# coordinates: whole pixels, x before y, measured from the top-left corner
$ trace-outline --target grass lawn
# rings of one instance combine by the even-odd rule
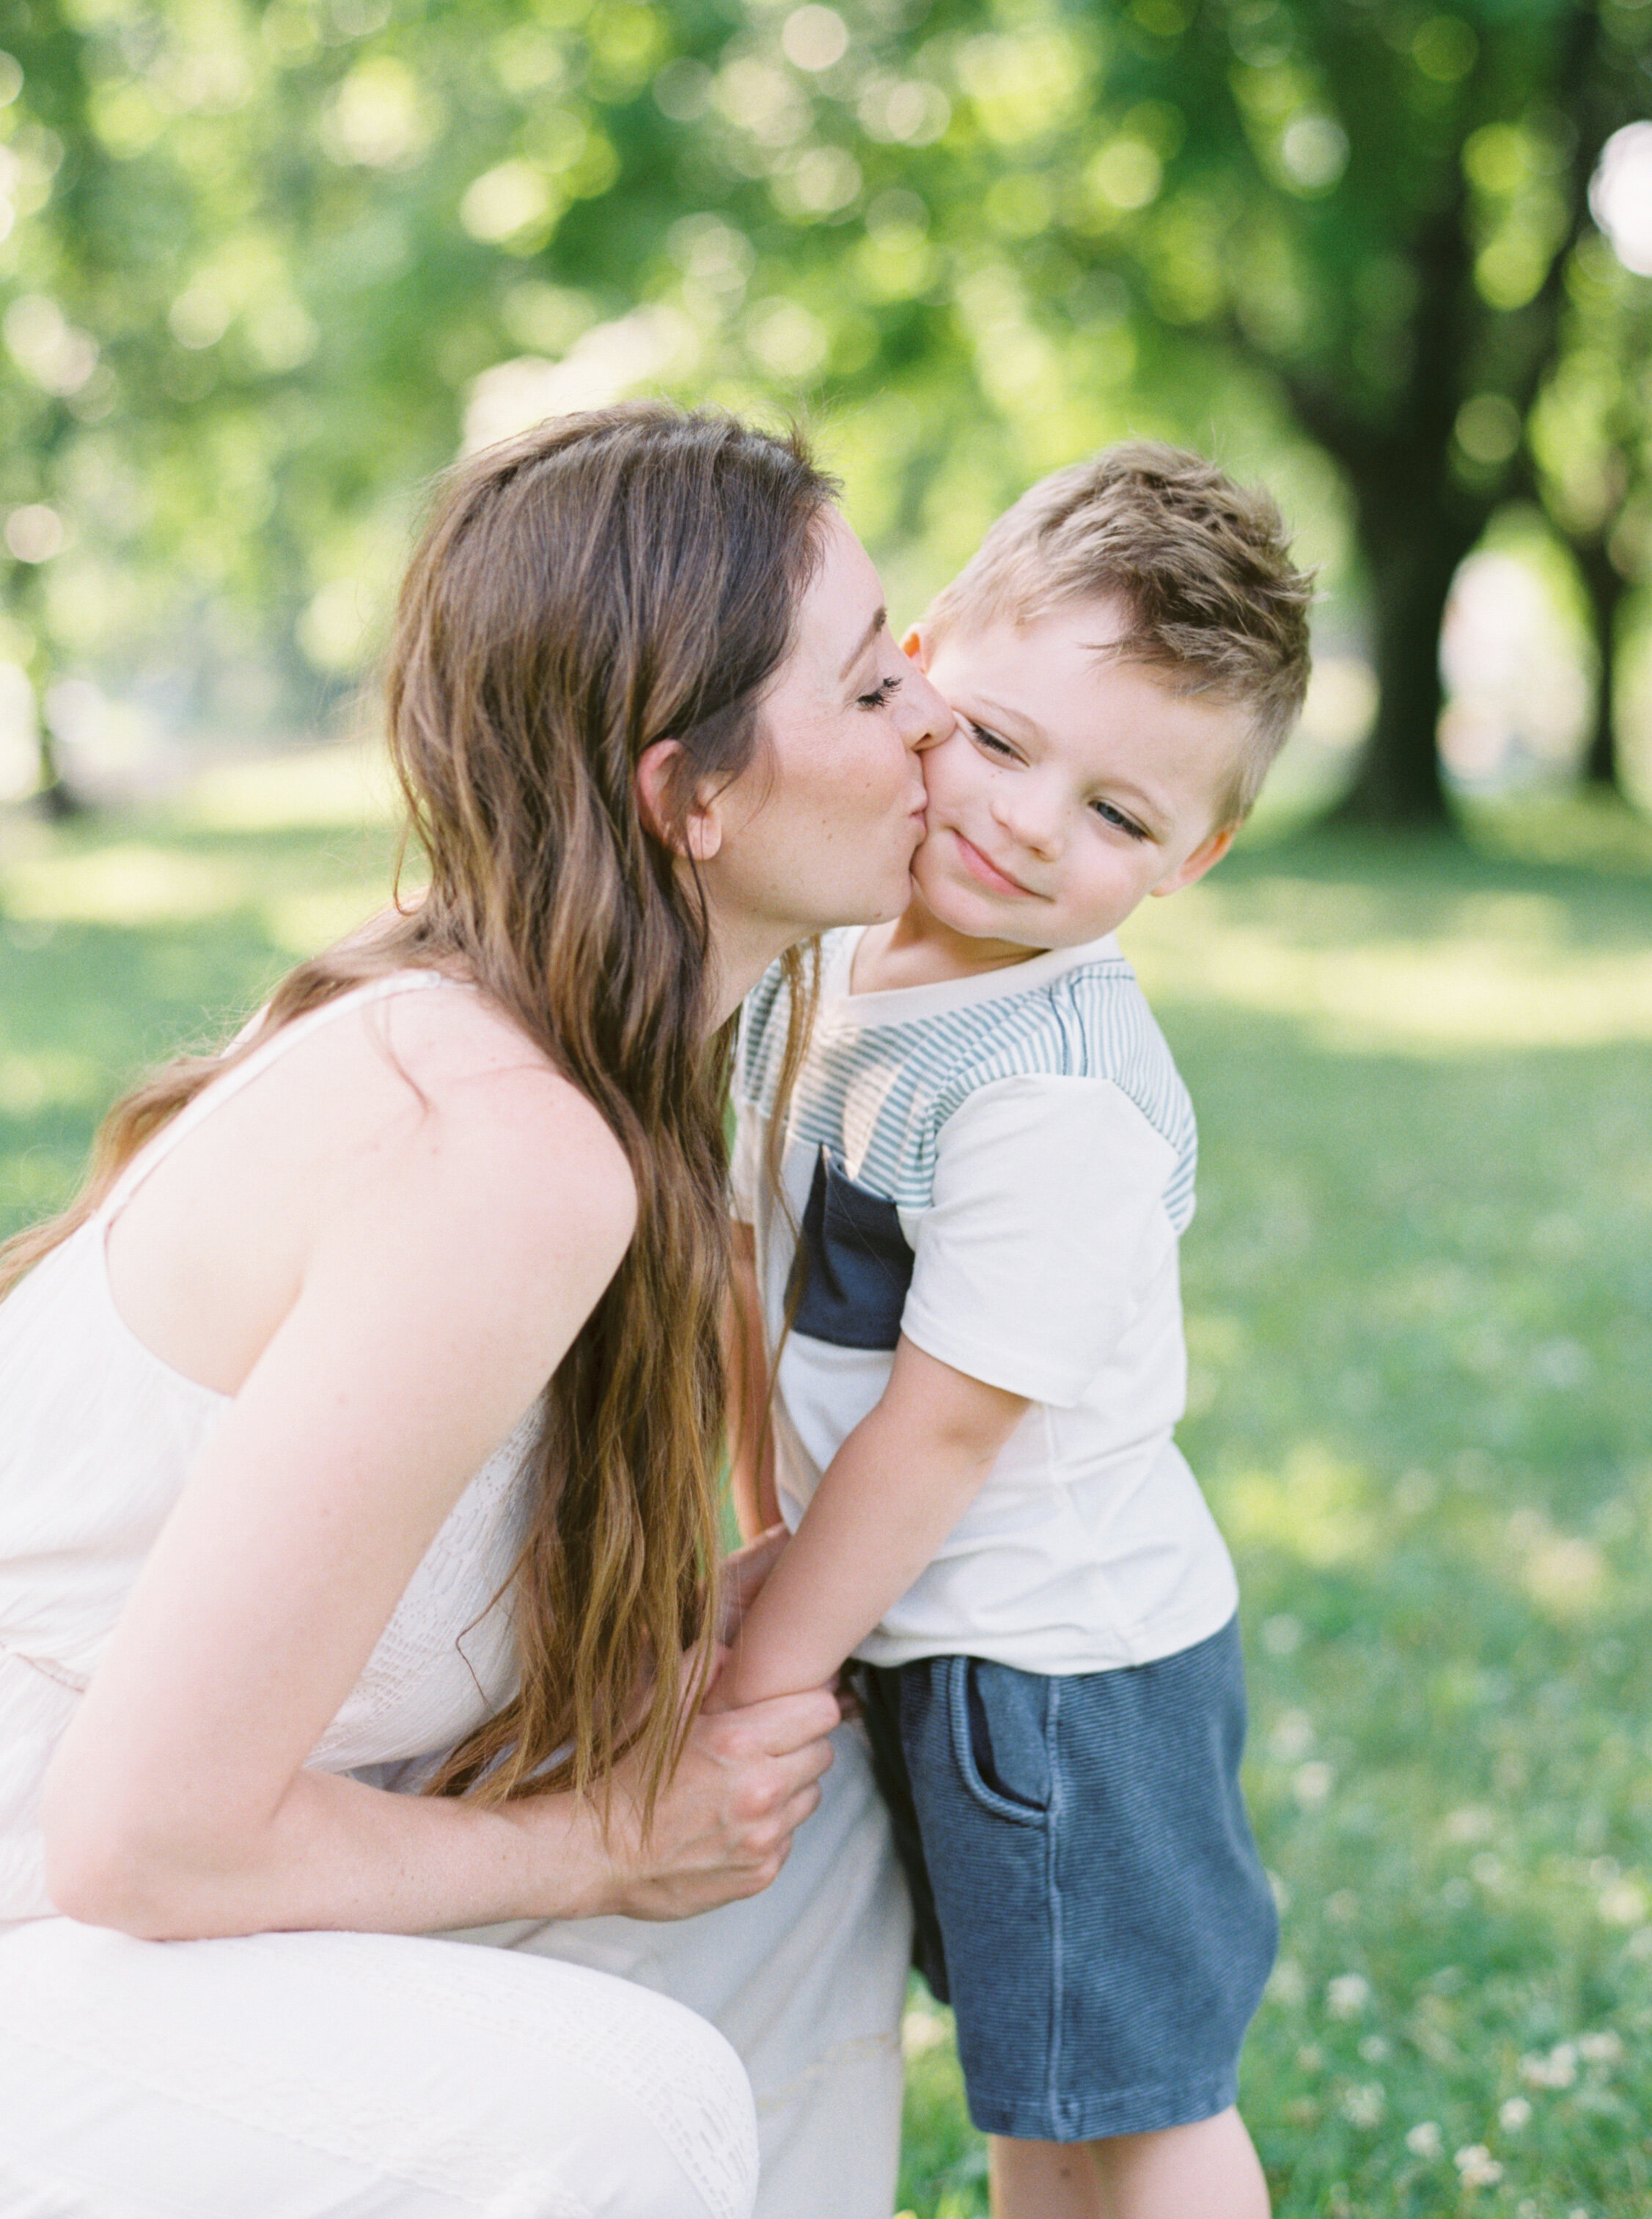
[[[1641,2218],[1652,2198],[1652,841],[1556,813],[1478,844],[1386,851],[1321,835],[1245,848],[1208,883],[1137,919],[1127,938],[1201,1110],[1201,1210],[1183,1247],[1192,1377],[1183,1443],[1235,1550],[1244,1594],[1253,1712],[1249,1786],[1259,1837],[1283,1905],[1284,1954],[1247,2048],[1243,2098],[1283,2219],[1467,2212],[1519,2219]],[[382,897],[389,844],[375,800],[345,757],[220,774],[165,815],[59,830],[0,819],[0,1229],[64,1197],[101,1103],[146,1060],[237,1019],[287,964]],[[986,2210],[981,2149],[963,2114],[947,2019],[914,1993],[904,2203],[921,2219],[962,2219]]]

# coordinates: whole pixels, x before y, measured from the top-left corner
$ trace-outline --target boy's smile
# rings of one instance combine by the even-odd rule
[[[974,631],[946,632],[933,646],[920,627],[907,644],[958,717],[954,730],[923,753],[928,828],[911,867],[917,898],[894,936],[973,944],[952,949],[953,960],[972,971],[1019,960],[1037,951],[1081,945],[1109,933],[1150,893],[1168,893],[1196,879],[1227,849],[1233,827],[1219,823],[1246,728],[1244,711],[1215,697],[1177,694],[1174,675],[1105,655],[1125,628],[1117,604],[1099,599],[1064,606],[1020,628],[1003,619]]]

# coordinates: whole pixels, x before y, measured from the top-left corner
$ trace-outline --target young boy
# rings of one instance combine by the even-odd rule
[[[826,1681],[851,1654],[863,1661],[866,1713],[917,1901],[920,1959],[935,1993],[953,2002],[972,2116],[991,2136],[994,2206],[1002,2219],[1259,2219],[1267,2191],[1235,2102],[1237,2053],[1273,1959],[1277,1925],[1238,1786],[1245,1707],[1230,1558],[1171,1433],[1185,1400],[1177,1240],[1193,1212],[1194,1118],[1174,1064],[1112,934],[1142,899],[1191,884],[1224,855],[1300,708],[1307,672],[1307,581],[1291,565],[1276,510],[1191,455],[1137,444],[1055,475],[1011,508],[906,643],[957,715],[956,729],[926,754],[927,830],[903,917],[826,941],[819,1012],[782,1135],[772,1135],[788,1025],[785,982],[773,972],[748,1004],[736,1084],[736,1190],[767,1349],[779,1349],[770,1490],[795,1534],[747,1619],[717,1697],[742,1702]],[[784,1202],[761,1176],[778,1146]]]

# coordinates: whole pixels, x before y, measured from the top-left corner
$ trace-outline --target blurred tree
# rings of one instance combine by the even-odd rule
[[[97,345],[72,317],[101,272],[90,224],[84,255],[65,256],[62,235],[74,235],[97,188],[98,152],[87,121],[88,90],[80,38],[53,1],[4,0],[0,28],[10,50],[0,57],[0,97],[9,129],[0,153],[0,227],[9,239],[22,218],[30,251],[13,257],[22,283],[4,310],[3,335],[16,374],[0,382],[4,438],[0,482],[8,510],[4,532],[9,569],[6,646],[40,691],[50,669],[45,566],[60,551],[65,534],[61,508],[49,500],[74,423],[70,406],[92,382],[100,362]],[[39,719],[41,801],[56,814],[73,807],[73,798],[56,764],[49,724]],[[55,202],[56,220],[50,227],[28,222],[47,202]]]
[[[1449,14],[1401,0],[1134,0],[1116,13],[1054,0],[0,0],[0,178],[17,219],[0,241],[0,526],[10,559],[0,655],[28,663],[48,696],[56,670],[84,670],[232,728],[271,717],[270,661],[319,707],[359,669],[400,559],[417,487],[460,438],[643,385],[756,407],[810,395],[870,535],[893,551],[897,598],[931,587],[1028,476],[1132,426],[1233,445],[1220,425],[1243,420],[1270,456],[1305,432],[1340,465],[1369,583],[1382,704],[1355,805],[1393,822],[1437,815],[1438,623],[1450,575],[1518,475],[1532,395],[1558,425],[1589,381],[1566,360],[1622,362],[1636,303],[1615,320],[1578,308],[1592,248],[1582,193],[1604,134],[1647,98],[1648,0],[1456,0]],[[1589,511],[1619,551],[1645,512],[1630,437],[1621,515]],[[1537,467],[1556,515],[1566,476],[1551,439]]]
[[[27,667],[42,694],[43,791],[69,798],[53,746],[61,671],[90,671],[159,702],[175,723],[208,711],[230,729],[270,718],[271,662],[320,705],[359,664],[374,611],[398,560],[417,483],[452,454],[466,379],[510,346],[499,316],[505,280],[521,268],[456,220],[476,153],[519,123],[531,88],[507,87],[469,33],[487,28],[488,12],[404,9],[393,26],[386,0],[0,0],[0,177],[13,219],[0,235],[0,413],[7,434],[0,483],[9,570],[1,652]]]
[[[1587,783],[1622,791],[1621,750],[1617,742],[1620,650],[1626,612],[1635,590],[1652,577],[1652,277],[1626,268],[1600,239],[1583,241],[1568,270],[1562,352],[1544,383],[1530,422],[1528,444],[1533,488],[1575,557],[1596,652],[1593,705],[1582,768]]]
[[[923,412],[901,473],[910,525],[935,493],[999,487],[1006,463],[1040,469],[1093,440],[1108,414],[1097,395],[1199,437],[1224,409],[1281,410],[1344,474],[1367,585],[1379,705],[1345,810],[1393,825],[1445,821],[1438,744],[1440,623],[1455,571],[1531,469],[1525,443],[1533,404],[1583,345],[1635,414],[1634,364],[1644,354],[1645,285],[1630,279],[1615,326],[1572,312],[1610,258],[1589,217],[1587,184],[1608,134],[1652,104],[1652,8],[1646,0],[1469,0],[1438,11],[1407,0],[1140,0],[1106,16],[1070,0],[863,0],[855,14],[816,4],[758,11],[732,34],[717,25],[658,81],[662,104],[684,127],[675,155],[682,190],[701,200],[685,292],[713,269],[744,312],[748,343],[775,376],[814,376],[836,397],[875,410],[905,395]],[[1599,594],[1619,589],[1592,561],[1587,531],[1579,554]],[[1624,547],[1627,531],[1606,518],[1603,546]]]
[[[1219,338],[1273,379],[1299,426],[1334,458],[1349,483],[1369,594],[1379,707],[1345,809],[1370,822],[1439,823],[1446,815],[1436,745],[1440,623],[1452,575],[1513,483],[1527,414],[1561,351],[1568,270],[1599,244],[1589,220],[1587,187],[1605,137],[1652,103],[1649,7],[1637,0],[1465,0],[1437,12],[1407,0],[1133,0],[1105,35],[1052,9],[1046,34],[1090,58],[1078,96],[1036,102],[1037,125],[967,205],[1096,274],[1126,273],[1143,312],[1164,326]],[[1003,69],[968,61],[979,37],[961,49],[982,130],[1002,138],[1018,90],[1007,38]]]

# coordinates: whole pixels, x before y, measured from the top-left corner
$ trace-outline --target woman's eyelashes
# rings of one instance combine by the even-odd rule
[[[902,682],[901,675],[891,674],[879,680],[873,689],[857,697],[858,705],[866,709],[874,709],[887,704],[899,689]]]

